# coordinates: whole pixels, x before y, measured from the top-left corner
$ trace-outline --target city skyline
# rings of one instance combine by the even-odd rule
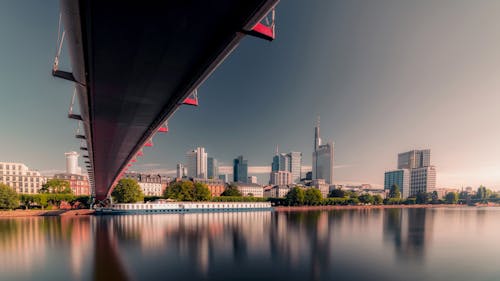
[[[323,138],[336,140],[336,157],[335,182],[353,182],[383,185],[383,172],[395,167],[394,152],[430,147],[433,152],[433,162],[439,169],[437,187],[487,186],[496,189],[500,188],[500,149],[497,144],[500,140],[500,133],[494,129],[500,114],[495,107],[500,101],[496,72],[500,66],[498,53],[500,33],[494,24],[500,4],[495,1],[481,1],[482,5],[456,0],[451,6],[429,2],[397,3],[382,1],[363,3],[365,8],[360,11],[358,2],[349,3],[312,1],[304,7],[300,1],[287,1],[279,4],[277,39],[271,45],[254,38],[245,38],[236,50],[206,82],[199,90],[200,106],[196,108],[182,108],[169,122],[169,133],[154,138],[155,148],[145,150],[145,156],[130,169],[138,171],[175,171],[175,163],[182,160],[184,152],[196,146],[203,146],[220,160],[222,175],[236,155],[244,155],[249,161],[249,175],[257,175],[260,182],[265,182],[270,171],[269,158],[277,143],[285,151],[301,151],[305,169],[311,162],[311,128],[317,115],[321,115]],[[73,85],[50,77],[57,33],[58,1],[0,3],[0,32],[6,40],[0,47],[1,70],[0,89],[3,98],[10,102],[0,104],[2,138],[0,142],[0,161],[23,163],[48,175],[64,171],[63,153],[78,149],[79,144],[74,138],[75,123],[65,118]],[[60,68],[68,69],[67,53],[64,48]],[[285,109],[297,109],[295,114],[285,113]]]

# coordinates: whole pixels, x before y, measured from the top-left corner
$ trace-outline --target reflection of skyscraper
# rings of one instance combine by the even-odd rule
[[[384,210],[384,236],[393,240],[396,252],[399,258],[423,258],[425,250],[430,238],[430,233],[432,226],[432,219],[429,217],[428,210],[424,209],[417,208],[413,209],[388,209]]]
[[[312,156],[313,160],[312,167],[313,165],[313,179],[324,179],[327,184],[333,184],[334,170],[334,146],[333,142],[329,142],[323,145],[321,141],[320,134],[320,128],[319,117],[317,124],[315,128],[314,151]]]

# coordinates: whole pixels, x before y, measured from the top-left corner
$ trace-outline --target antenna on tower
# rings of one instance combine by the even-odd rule
[[[279,153],[279,148],[277,143],[276,148],[275,155],[278,155]]]
[[[320,117],[318,114],[317,119],[316,126],[319,127],[320,125]]]

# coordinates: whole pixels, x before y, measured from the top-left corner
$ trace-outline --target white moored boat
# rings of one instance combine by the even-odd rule
[[[253,211],[271,211],[272,207],[270,202],[165,202],[167,203],[149,202],[147,203],[125,203],[113,204],[109,207],[103,208],[96,208],[96,215],[131,214],[147,214],[170,213],[188,213],[211,212],[230,212]]]

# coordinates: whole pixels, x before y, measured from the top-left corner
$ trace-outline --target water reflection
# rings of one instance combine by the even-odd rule
[[[278,212],[228,213],[94,217],[0,219],[0,275],[2,280],[131,280],[167,279],[172,280],[231,280],[238,279],[255,280],[399,280],[399,276],[405,276],[405,280],[467,280],[479,274],[496,281],[495,258],[500,249],[493,241],[500,233],[500,210],[464,209],[460,210],[388,209],[321,212]],[[481,262],[482,267],[477,269],[461,265],[463,255]]]

